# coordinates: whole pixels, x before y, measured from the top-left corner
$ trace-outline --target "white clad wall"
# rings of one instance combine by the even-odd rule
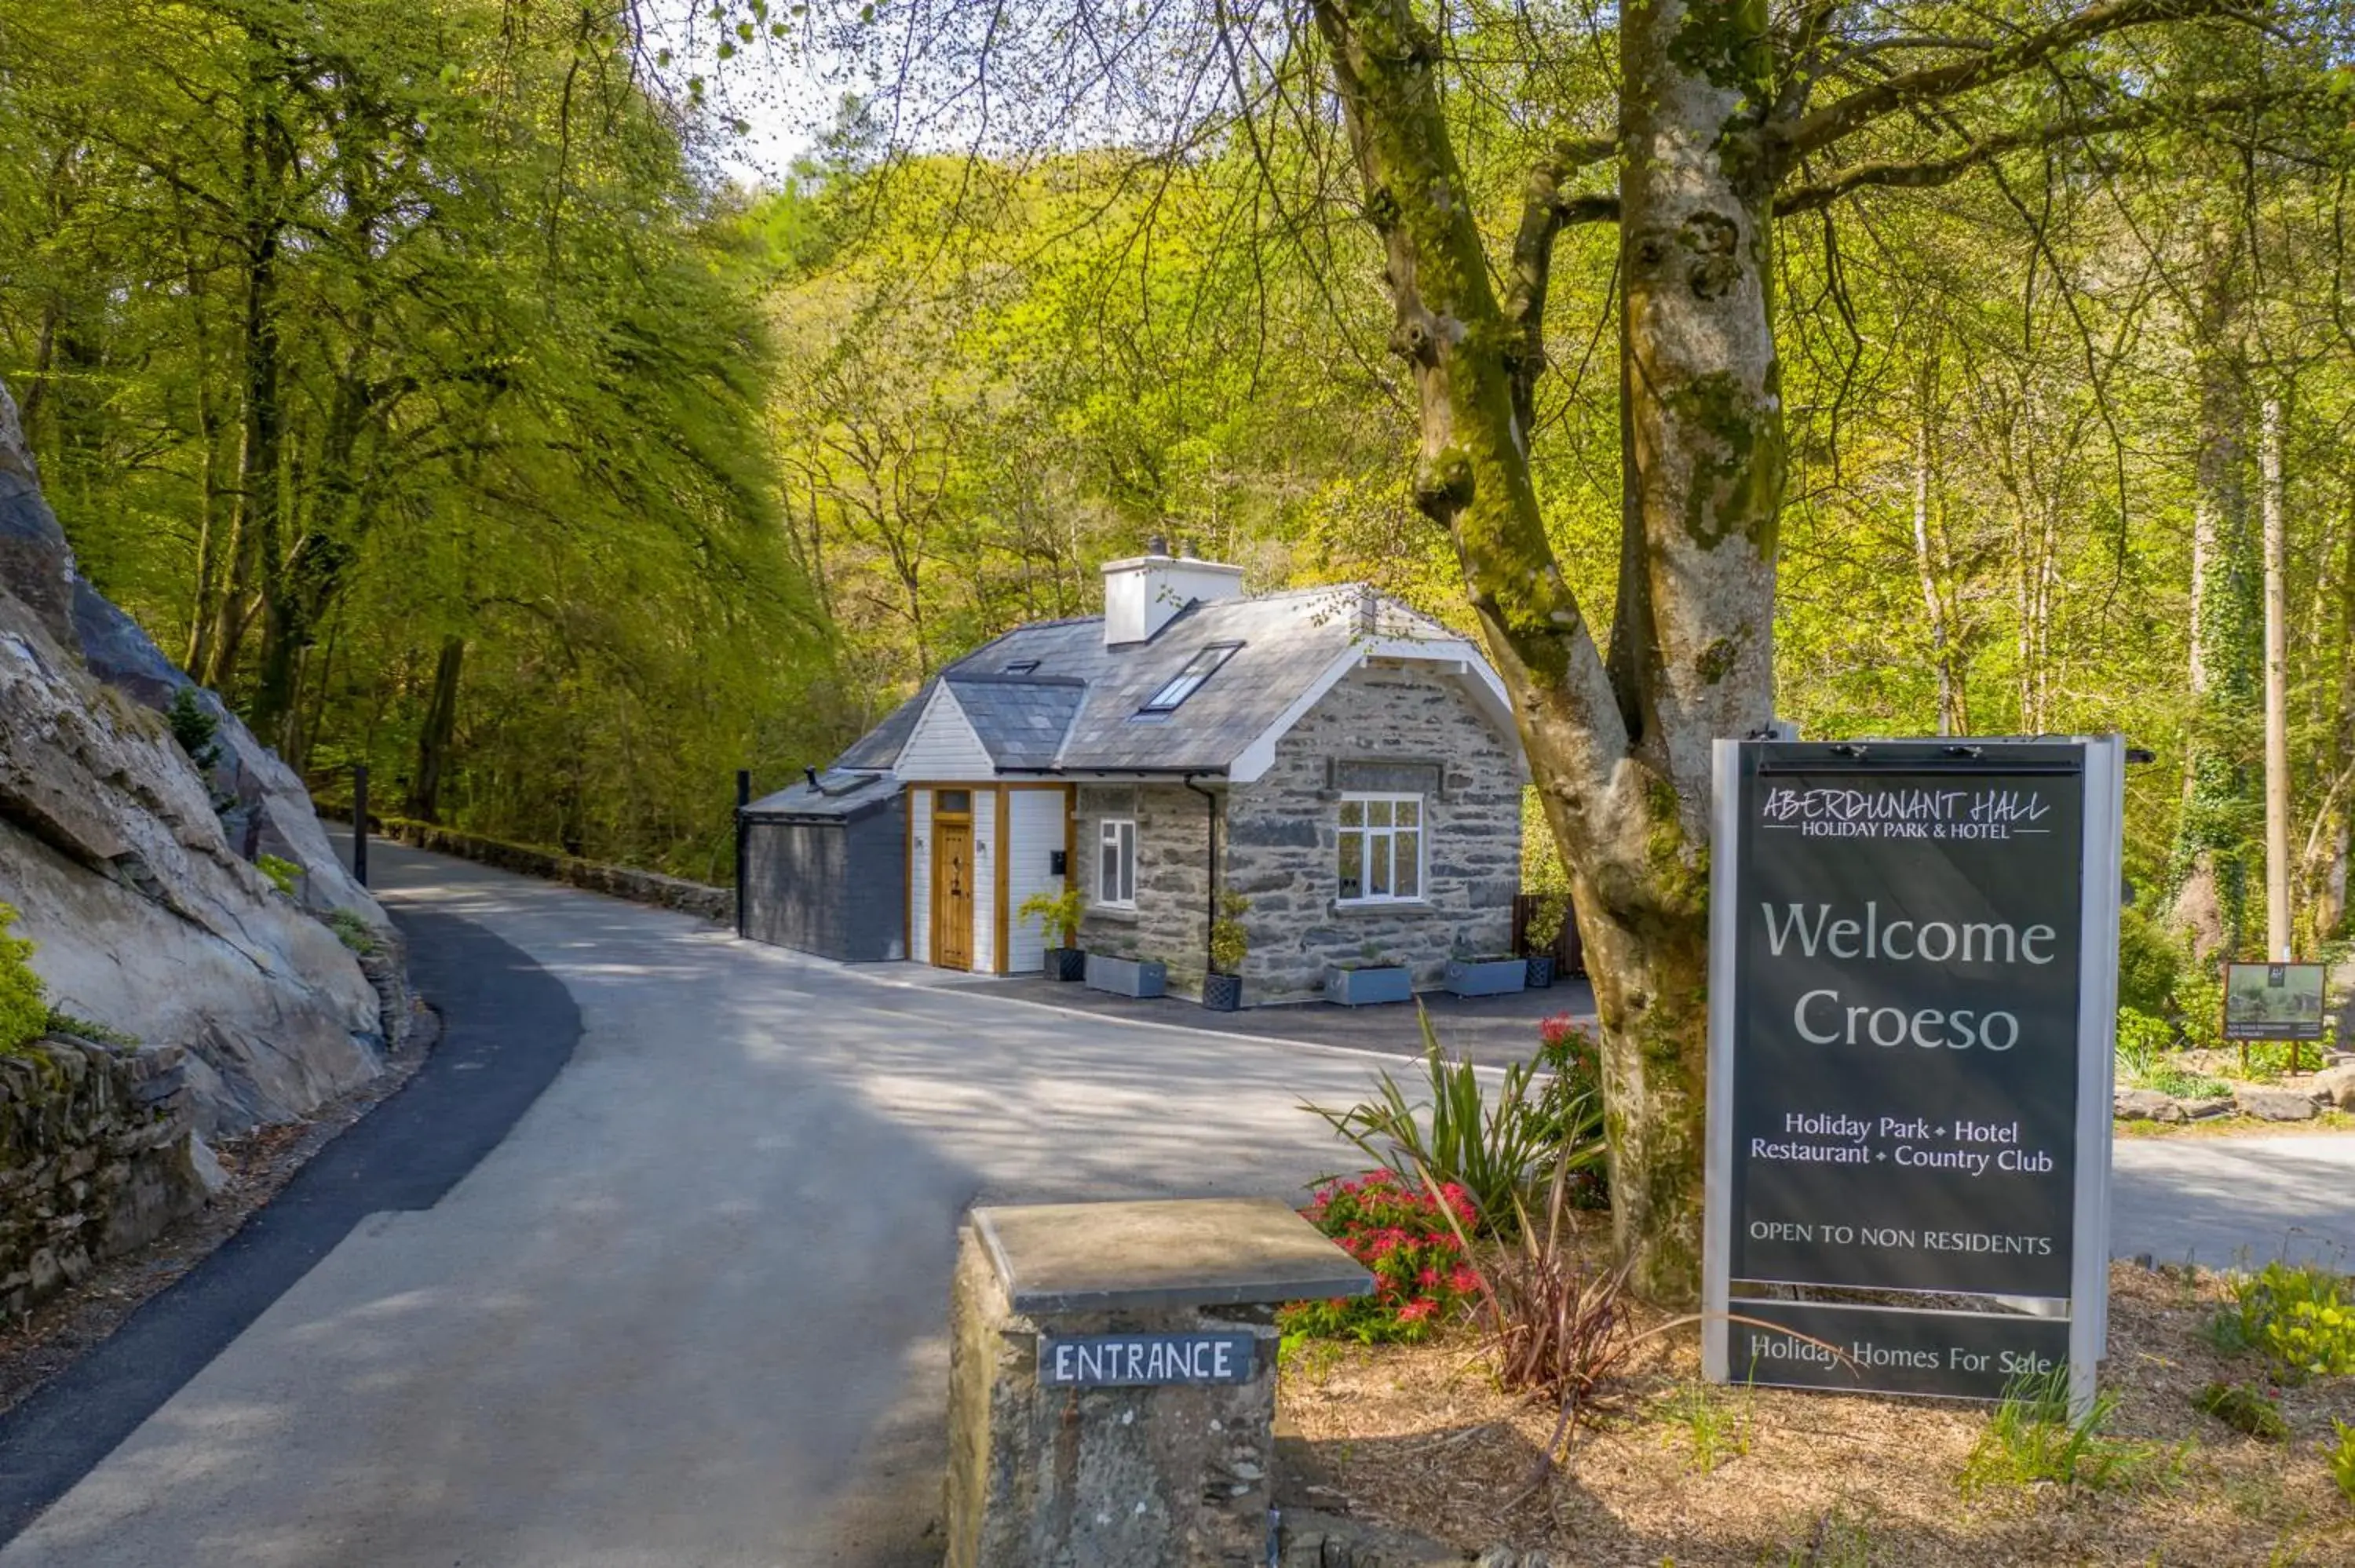
[[[976,789],[973,796],[973,826],[975,845],[974,888],[972,906],[975,928],[972,941],[973,970],[981,974],[996,970],[996,885],[1000,873],[1002,836],[999,826],[997,792],[994,789]]]
[[[1007,972],[1036,972],[1044,968],[1044,950],[1050,935],[1035,917],[1026,921],[1016,913],[1025,900],[1037,894],[1059,895],[1065,880],[1050,874],[1050,853],[1065,849],[1066,791],[1060,789],[1009,790],[1010,818],[1005,870],[1007,880],[1008,940]]]
[[[931,962],[932,832],[932,790],[919,788],[910,792],[910,808],[912,828],[908,873],[910,879],[910,957],[915,962]]]
[[[960,780],[989,779],[996,774],[995,765],[946,683],[939,683],[909,736],[893,768],[896,773],[904,779]]]

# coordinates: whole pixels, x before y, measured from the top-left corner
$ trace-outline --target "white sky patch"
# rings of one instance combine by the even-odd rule
[[[699,97],[714,132],[708,150],[725,176],[744,184],[777,183],[844,124],[847,100],[869,106],[860,139],[873,151],[890,149],[1012,160],[1093,149],[1170,150],[1193,144],[1204,128],[1232,110],[1231,66],[1187,0],[1139,0],[1135,10],[1103,6],[1101,0],[1036,0],[1018,7],[975,6],[961,0],[643,0],[646,53],[666,95],[683,106]],[[1260,56],[1281,48],[1281,10],[1261,11],[1267,0],[1243,0],[1250,18],[1237,23],[1238,35]],[[1263,64],[1242,63],[1246,75],[1263,78]]]
[[[701,79],[703,113],[712,129],[708,146],[722,176],[745,187],[782,184],[795,161],[813,154],[837,118],[843,97],[861,86],[852,64],[836,51],[821,50],[798,38],[776,39],[758,29],[749,44],[734,29],[736,5],[728,24],[713,22],[709,0],[654,0],[644,14],[649,63],[669,101],[684,107],[693,101],[690,82]],[[727,60],[717,58],[722,41],[737,51]]]

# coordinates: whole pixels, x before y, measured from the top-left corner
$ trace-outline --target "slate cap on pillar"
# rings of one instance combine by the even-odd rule
[[[1375,1287],[1371,1275],[1292,1209],[1273,1198],[1123,1202],[976,1208],[972,1217],[1014,1311],[1026,1315],[1253,1304],[1367,1295]]]

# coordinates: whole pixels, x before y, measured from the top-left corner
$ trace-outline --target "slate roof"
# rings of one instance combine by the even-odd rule
[[[915,725],[932,689],[930,682],[914,696],[905,702],[835,760],[834,768],[890,770]]]
[[[1004,771],[1051,768],[1086,695],[1086,684],[1074,678],[964,673],[954,667],[944,677],[957,703],[998,768]]]
[[[815,789],[805,779],[786,789],[751,802],[743,810],[748,820],[854,821],[884,808],[900,792],[900,781],[889,772],[848,770],[837,765],[821,773]]]
[[[1188,606],[1149,640],[1105,647],[1101,617],[1032,623],[1009,631],[953,663],[837,760],[836,768],[890,768],[939,683],[944,680],[1001,771],[1216,772],[1226,768],[1359,638],[1457,641],[1453,631],[1389,599],[1367,596],[1354,584]],[[1137,710],[1204,649],[1223,642],[1241,645],[1200,687],[1168,715],[1140,715]]]

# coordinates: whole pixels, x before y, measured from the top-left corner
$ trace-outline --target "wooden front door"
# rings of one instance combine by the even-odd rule
[[[973,829],[970,821],[935,820],[932,903],[932,961],[938,966],[966,970],[972,968],[974,920],[973,863]]]

